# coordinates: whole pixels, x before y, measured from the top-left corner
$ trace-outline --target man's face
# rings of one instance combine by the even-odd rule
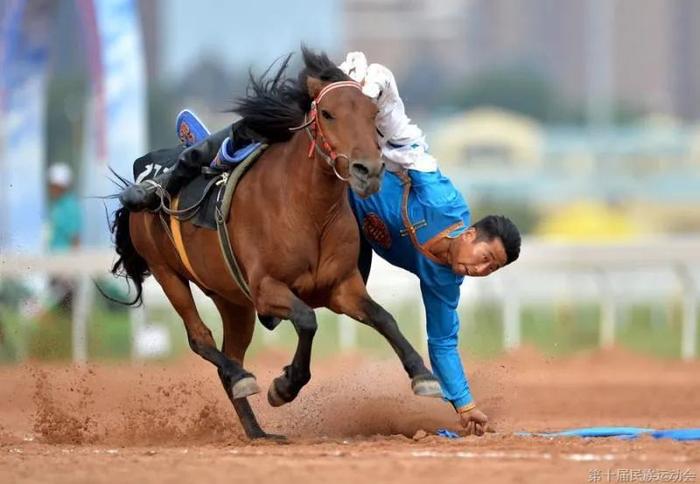
[[[49,184],[49,196],[51,200],[55,200],[59,198],[64,192],[65,194],[65,188],[59,185],[53,184]]]
[[[507,261],[507,256],[501,239],[497,237],[490,241],[477,239],[477,234],[476,229],[470,228],[454,240],[454,248],[451,252],[452,258],[452,268],[454,272],[462,276],[481,277],[486,276],[497,270],[505,265]]]

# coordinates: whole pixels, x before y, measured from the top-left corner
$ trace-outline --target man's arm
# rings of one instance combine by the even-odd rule
[[[460,292],[458,285],[452,285],[435,288],[421,282],[421,288],[427,319],[428,346],[432,369],[441,382],[445,397],[457,410],[474,402],[467,379],[464,373],[458,346],[459,321],[457,311]]]
[[[451,402],[460,417],[460,421],[469,434],[474,433],[481,436],[486,429],[488,417],[476,407],[467,379],[464,373],[458,347],[459,320],[457,310],[460,294],[459,286],[455,284],[446,286],[435,287],[421,282],[421,288],[427,319],[428,347],[432,370],[440,381],[445,398]]]
[[[438,162],[427,152],[428,146],[422,131],[406,114],[404,104],[400,96],[394,75],[388,68],[380,64],[368,64],[363,52],[350,52],[340,67],[344,72],[363,85],[363,93],[369,97],[376,103],[378,110],[376,125],[379,133],[383,156],[391,163],[402,168],[423,171],[436,171]]]

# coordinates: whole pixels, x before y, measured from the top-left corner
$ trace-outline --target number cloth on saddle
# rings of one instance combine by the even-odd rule
[[[181,189],[178,195],[178,211],[182,211],[199,204],[199,208],[194,209],[184,217],[179,218],[190,221],[196,226],[213,230],[217,230],[215,214],[219,190],[223,193],[224,185],[217,183],[221,178],[221,171],[212,173],[202,173],[191,180]],[[182,144],[175,147],[152,151],[136,160],[133,167],[135,181],[138,183],[148,179],[152,179],[159,174],[172,168],[181,152],[188,147]],[[236,151],[236,163],[229,162],[223,165],[232,170],[250,158],[258,158],[265,146],[260,143],[252,143]]]

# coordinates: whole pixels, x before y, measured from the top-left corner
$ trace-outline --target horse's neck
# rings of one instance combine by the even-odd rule
[[[290,198],[289,203],[318,223],[322,224],[335,215],[336,211],[343,207],[347,196],[347,185],[337,178],[328,164],[314,151],[310,159],[308,155],[310,141],[306,132],[302,131],[295,134],[289,143],[288,150],[289,155],[283,158],[288,176]]]

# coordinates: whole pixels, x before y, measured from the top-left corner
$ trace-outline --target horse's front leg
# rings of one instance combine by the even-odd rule
[[[368,295],[366,288],[359,271],[355,270],[353,274],[334,288],[329,308],[335,312],[345,314],[377,330],[381,335],[385,337],[399,357],[406,371],[411,379],[412,389],[416,395],[432,397],[442,397],[441,389],[438,381],[426,367],[422,358],[401,332],[394,318]]]
[[[310,362],[313,339],[317,328],[316,316],[312,308],[307,305],[291,292],[288,286],[281,282],[269,277],[264,277],[255,287],[253,294],[254,304],[259,314],[264,315],[261,319],[269,329],[274,329],[281,319],[289,319],[292,323],[298,336],[298,344],[291,364],[284,368],[284,373],[273,381],[268,392],[268,401],[273,406],[280,406],[295,399],[301,389],[311,379]]]
[[[245,370],[240,363],[230,358],[216,348],[216,344],[210,330],[201,319],[196,307],[188,282],[167,265],[151,263],[150,270],[160,284],[167,297],[184,322],[190,347],[196,353],[216,366],[227,382],[226,390],[232,399],[241,399],[259,392],[260,390],[253,375]]]

